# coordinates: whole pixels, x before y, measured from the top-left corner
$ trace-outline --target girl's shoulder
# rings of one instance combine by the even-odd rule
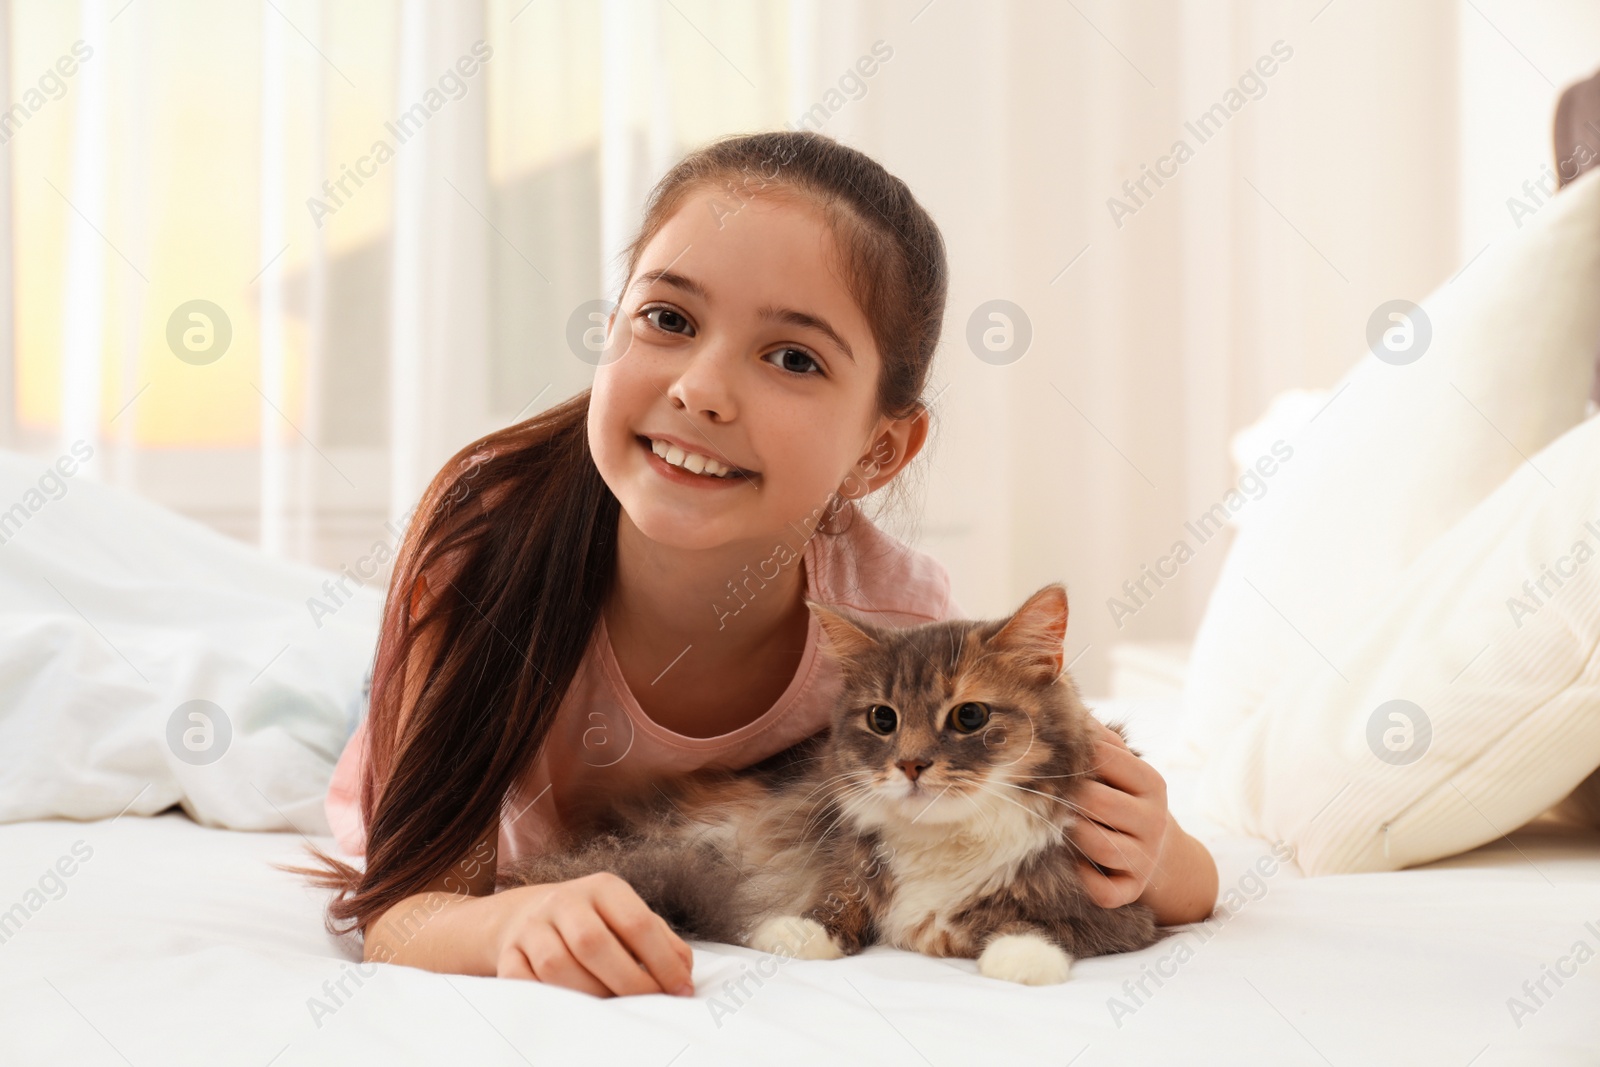
[[[876,525],[859,508],[841,533],[814,536],[816,567],[816,595],[822,601],[898,627],[962,617],[952,598],[950,578],[944,566],[934,557],[905,544]]]

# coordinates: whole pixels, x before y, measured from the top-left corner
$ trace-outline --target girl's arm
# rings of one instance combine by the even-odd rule
[[[1151,879],[1137,900],[1151,907],[1160,925],[1178,925],[1203,921],[1211,917],[1215,909],[1218,892],[1218,874],[1214,858],[1204,845],[1181,828],[1168,812],[1169,828],[1166,840],[1166,853],[1158,859],[1157,877]]]
[[[482,863],[472,857],[486,854],[476,850],[423,892],[403,899],[372,924],[366,939],[364,959],[442,972],[534,980],[600,996],[661,993],[693,996],[693,952],[623,879],[605,873],[568,881],[515,887],[494,893],[494,862]]]
[[[1080,860],[1080,869],[1091,897],[1103,907],[1114,908],[1137,900],[1151,907],[1160,925],[1177,925],[1206,920],[1215,910],[1219,880],[1214,859],[1203,844],[1183,830],[1167,808],[1166,784],[1159,772],[1130,751],[1120,735],[1096,720],[1101,737],[1097,744],[1096,780],[1085,783],[1075,801],[1083,817],[1070,833],[1075,843],[1093,864]]]
[[[496,866],[473,858],[493,855],[497,826],[488,830],[468,855],[423,892],[402,899],[371,924],[364,937],[364,961],[400,964],[439,972],[475,975],[494,975],[497,968],[489,946],[495,923],[486,906],[492,899]]]

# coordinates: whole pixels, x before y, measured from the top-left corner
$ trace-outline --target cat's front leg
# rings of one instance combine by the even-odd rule
[[[770,917],[758,924],[748,940],[748,947],[794,959],[837,959],[845,956],[824,925],[806,916],[784,915]]]
[[[799,916],[772,916],[757,926],[748,943],[758,950],[783,954],[799,959],[836,959],[861,952],[872,940],[872,925],[864,894],[858,884],[851,882],[838,891],[828,893],[824,899]]]
[[[983,976],[1029,985],[1049,985],[1064,982],[1069,977],[1073,956],[1048,936],[1042,928],[1025,922],[1003,924],[989,935],[978,958],[978,970]]]

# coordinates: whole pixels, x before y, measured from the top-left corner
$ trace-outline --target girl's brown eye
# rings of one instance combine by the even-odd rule
[[[969,733],[978,729],[985,725],[989,718],[989,709],[985,704],[974,702],[967,702],[957,707],[951,717],[952,722],[960,732]]]
[[[653,307],[643,310],[642,315],[655,327],[669,333],[682,333],[686,327],[692,337],[692,330],[684,316],[670,308],[664,307]],[[655,315],[661,315],[661,322],[650,317]]]
[[[811,354],[800,348],[789,347],[777,350],[767,355],[779,357],[775,365],[796,376],[823,375],[820,363]],[[786,358],[792,355],[806,361],[797,367],[788,363]]]
[[[884,734],[892,733],[897,724],[897,715],[894,709],[886,705],[875,705],[868,710],[867,717],[869,726],[875,733]]]

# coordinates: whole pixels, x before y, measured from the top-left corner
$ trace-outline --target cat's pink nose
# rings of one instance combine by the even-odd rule
[[[909,780],[915,781],[919,775],[928,765],[927,761],[909,760],[903,760],[896,763],[904,772]]]

